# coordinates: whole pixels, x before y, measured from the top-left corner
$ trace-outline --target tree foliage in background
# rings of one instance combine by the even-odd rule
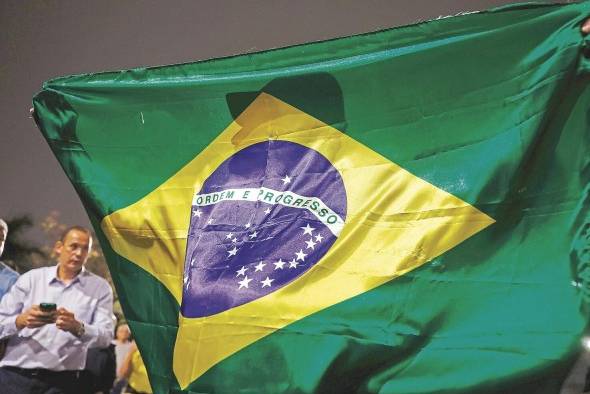
[[[9,229],[6,240],[4,252],[2,256],[3,261],[20,273],[23,273],[37,267],[38,262],[47,260],[48,255],[43,247],[25,238],[25,233],[31,229],[34,223],[32,217],[28,214],[23,214],[6,220]]]

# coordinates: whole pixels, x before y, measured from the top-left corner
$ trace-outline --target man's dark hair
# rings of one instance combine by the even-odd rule
[[[75,225],[73,226],[67,227],[61,234],[59,240],[64,243],[66,236],[72,231],[79,231],[85,233],[91,238],[92,238],[92,234],[91,234],[90,230],[82,226]]]

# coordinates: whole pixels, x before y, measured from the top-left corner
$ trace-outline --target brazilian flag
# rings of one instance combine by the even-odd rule
[[[245,55],[177,65],[64,77],[48,81],[34,98],[35,120],[82,200],[103,246],[123,308],[138,343],[156,393],[556,393],[578,355],[587,322],[590,297],[590,41],[579,32],[582,21],[590,15],[589,2],[564,5],[522,4],[361,35]]]

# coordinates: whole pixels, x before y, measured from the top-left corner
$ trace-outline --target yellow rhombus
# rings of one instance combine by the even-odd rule
[[[471,205],[417,177],[343,133],[268,94],[261,93],[252,104],[209,145],[190,162],[156,189],[137,202],[104,218],[102,228],[116,252],[155,276],[181,304],[185,253],[192,201],[194,195],[218,166],[235,153],[253,144],[273,139],[293,142],[317,151],[329,160],[342,176],[346,192],[347,212],[344,228],[334,244],[318,263],[293,282],[261,298],[215,315],[197,318],[179,317],[179,328],[174,351],[173,369],[181,387],[185,388],[217,363],[256,341],[302,318],[379,286],[429,261],[490,225],[494,220]]]

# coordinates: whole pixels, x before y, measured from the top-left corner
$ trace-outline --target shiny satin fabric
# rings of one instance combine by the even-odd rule
[[[587,43],[578,30],[589,9],[587,2],[567,5],[519,5],[368,34],[259,53],[187,64],[60,78],[48,82],[34,100],[36,122],[83,201],[104,248],[121,301],[145,360],[154,392],[379,392],[402,393],[470,392],[557,392],[578,350],[587,320],[587,210],[589,105]],[[180,313],[192,198],[223,161],[251,145],[268,140],[289,141],[320,153],[339,171],[345,186],[348,212],[338,239],[316,265],[278,291],[211,316],[189,318]]]

